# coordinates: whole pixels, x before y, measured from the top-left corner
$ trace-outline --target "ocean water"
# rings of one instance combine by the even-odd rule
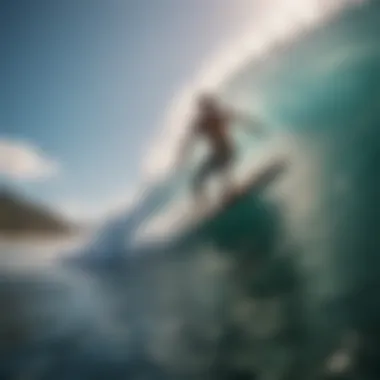
[[[221,219],[202,228],[200,233],[173,245],[166,242],[136,247],[127,243],[138,226],[169,195],[168,186],[150,193],[134,211],[101,227],[93,242],[77,252],[76,259],[39,267],[18,269],[4,268],[0,280],[1,319],[0,324],[0,378],[9,379],[246,379],[376,379],[380,377],[378,340],[380,270],[378,226],[380,217],[378,166],[380,162],[379,103],[380,97],[380,50],[377,40],[380,8],[376,1],[342,15],[283,49],[264,63],[251,62],[230,80],[223,91],[233,99],[238,97],[259,110],[273,137],[264,143],[264,151],[281,148],[286,152],[290,167],[281,178],[260,194],[254,194]],[[247,165],[261,152],[247,137],[242,140],[242,149]]]

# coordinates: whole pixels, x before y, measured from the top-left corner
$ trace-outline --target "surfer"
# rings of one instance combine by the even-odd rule
[[[204,193],[203,189],[205,181],[212,175],[221,174],[223,178],[223,186],[224,200],[228,200],[233,194],[232,187],[232,167],[237,154],[229,128],[233,122],[244,119],[244,116],[223,106],[216,97],[210,94],[201,94],[196,101],[196,111],[194,119],[190,126],[189,134],[185,140],[181,151],[180,163],[188,155],[190,147],[192,146],[195,139],[201,138],[205,139],[209,146],[211,152],[198,169],[193,178],[193,191],[194,195],[197,200],[204,201]]]

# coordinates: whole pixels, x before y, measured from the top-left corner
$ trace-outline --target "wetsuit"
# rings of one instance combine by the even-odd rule
[[[196,132],[197,134],[202,136],[207,140],[212,151],[211,153],[200,166],[194,178],[194,190],[198,190],[206,178],[213,174],[216,174],[224,170],[228,169],[234,157],[234,152],[233,145],[229,136],[227,129],[230,121],[228,116],[218,112],[212,112],[214,113],[205,114],[201,116],[197,123]]]

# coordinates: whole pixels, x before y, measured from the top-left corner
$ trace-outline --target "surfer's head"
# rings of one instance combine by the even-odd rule
[[[216,96],[210,93],[201,93],[196,100],[198,109],[200,112],[204,112],[208,113],[209,112],[214,112],[218,110],[219,102]]]

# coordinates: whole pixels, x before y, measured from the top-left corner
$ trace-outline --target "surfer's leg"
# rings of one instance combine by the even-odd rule
[[[227,198],[231,196],[233,192],[233,156],[232,152],[227,152],[227,153],[223,155],[220,159],[220,161],[218,169],[220,172],[222,177],[223,195],[224,198]]]
[[[233,169],[231,164],[227,164],[224,168],[223,171],[223,181],[224,193],[228,195],[232,192],[233,188]]]
[[[202,203],[206,201],[205,196],[205,190],[204,192],[205,183],[208,178],[213,172],[216,166],[216,162],[215,157],[211,156],[206,159],[201,165],[199,169],[196,173],[194,177],[193,184],[193,192],[194,198],[198,201],[202,201]]]

